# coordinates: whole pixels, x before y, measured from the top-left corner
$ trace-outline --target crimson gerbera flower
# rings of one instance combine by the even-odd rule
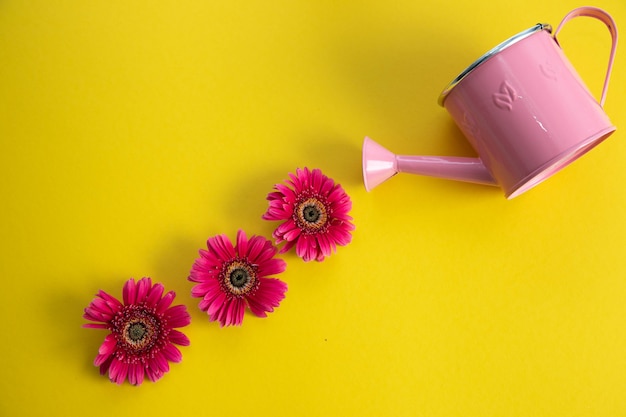
[[[275,257],[277,250],[268,239],[258,236],[253,236],[248,240],[243,230],[238,230],[235,248],[226,235],[218,235],[207,240],[208,250],[199,250],[200,257],[195,261],[188,280],[199,283],[192,288],[192,296],[200,298],[199,308],[208,314],[210,321],[219,321],[222,326],[241,325],[246,307],[256,316],[265,317],[284,299],[288,284],[269,276],[281,273],[286,269],[286,262]]]
[[[189,325],[191,319],[184,305],[170,306],[176,296],[173,290],[163,295],[164,287],[159,282],[153,285],[150,278],[142,278],[136,284],[134,279],[127,280],[123,288],[123,303],[100,289],[95,298],[85,310],[83,317],[97,323],[88,323],[83,327],[107,329],[112,333],[107,335],[99,350],[94,362],[95,366],[99,366],[102,376],[108,372],[110,381],[121,384],[127,379],[132,385],[140,385],[146,376],[153,382],[161,378],[169,369],[169,362],[181,362],[182,354],[174,344],[185,346],[189,345],[189,339],[181,332],[174,329]]]
[[[327,256],[336,251],[337,245],[342,246],[347,245],[351,240],[351,232],[356,227],[351,223],[352,217],[348,214],[352,206],[351,200],[340,185],[317,169],[309,170],[306,166],[303,170],[297,169],[295,174],[289,173],[290,179],[284,184],[278,184],[274,186],[275,191],[268,194],[269,206],[262,219],[283,221],[273,233],[277,245],[286,242],[280,253],[286,252],[295,245],[297,255],[305,261],[317,260],[321,261]]]

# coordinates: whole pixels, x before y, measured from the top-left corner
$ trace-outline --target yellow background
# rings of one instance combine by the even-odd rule
[[[360,153],[363,136],[369,135],[397,153],[472,156],[473,152],[436,98],[445,85],[470,63],[499,42],[541,21],[556,25],[568,11],[582,4],[574,0],[380,1],[67,1],[4,1],[0,3],[0,173],[1,179],[0,416],[107,416],[170,415],[219,416],[611,416],[626,415],[626,115],[626,44],[619,48],[605,110],[619,130],[598,148],[528,193],[508,202],[496,188],[407,175],[398,176],[368,194],[362,184]],[[246,315],[242,328],[220,328],[199,311],[186,276],[208,237],[223,232],[234,238],[237,228],[269,237],[276,224],[262,221],[266,194],[291,171],[303,166],[316,167],[342,184],[353,199],[354,241],[322,263],[304,263],[292,253],[284,256],[289,268],[281,277],[290,286],[285,301],[265,320]],[[144,276],[163,282],[192,313],[192,324],[184,329],[192,343],[162,380],[137,387],[112,385],[91,363],[106,332],[81,328],[83,311],[99,288],[118,297],[127,278]],[[562,45],[592,91],[599,96],[609,50],[609,32],[597,20],[574,19],[562,32]],[[596,0],[594,4],[609,11],[626,34],[626,4],[621,0]]]

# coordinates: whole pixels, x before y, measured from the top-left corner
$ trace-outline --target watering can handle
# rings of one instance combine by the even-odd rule
[[[587,17],[591,17],[599,20],[607,26],[611,35],[612,43],[608,66],[601,97],[600,104],[603,108],[606,99],[606,95],[615,55],[616,51],[618,36],[617,28],[613,19],[608,13],[601,9],[594,7],[587,6],[575,9],[568,13],[563,19],[554,32],[553,36],[558,44],[557,36],[564,25],[566,23],[573,18],[582,16]]]

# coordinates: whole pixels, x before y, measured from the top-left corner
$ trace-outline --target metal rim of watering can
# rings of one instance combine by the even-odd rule
[[[532,27],[515,35],[491,49],[470,65],[463,71],[443,90],[438,99],[438,105],[443,106],[446,98],[453,88],[458,84],[474,70],[495,55],[514,44],[539,31],[543,30],[547,30],[548,32],[552,32],[552,25],[539,23]]]

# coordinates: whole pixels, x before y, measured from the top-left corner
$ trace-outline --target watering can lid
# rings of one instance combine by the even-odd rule
[[[551,25],[538,23],[532,27],[515,35],[491,49],[474,62],[463,71],[443,90],[438,99],[438,104],[443,106],[445,100],[450,91],[475,69],[480,65],[485,62],[493,56],[512,45],[538,31],[545,30],[551,33],[552,29]]]

